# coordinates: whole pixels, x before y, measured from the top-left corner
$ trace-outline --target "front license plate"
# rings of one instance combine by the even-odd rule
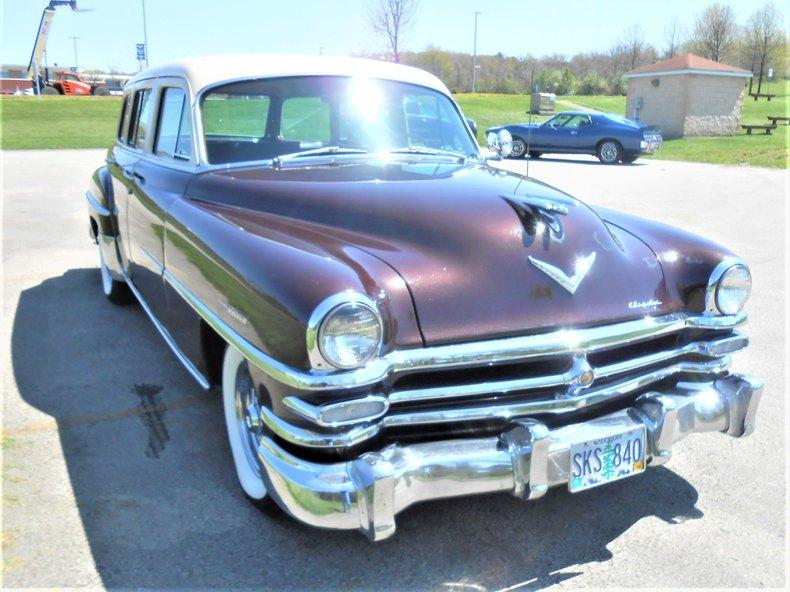
[[[575,493],[640,473],[645,470],[645,427],[641,426],[627,431],[593,440],[572,444],[570,451],[570,473],[569,490]]]

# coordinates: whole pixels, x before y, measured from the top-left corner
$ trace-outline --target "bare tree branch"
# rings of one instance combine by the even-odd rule
[[[683,42],[684,32],[683,28],[678,17],[674,16],[664,30],[664,58],[671,58],[678,54],[681,46]]]
[[[760,93],[766,65],[773,59],[776,52],[783,44],[783,32],[780,26],[781,18],[777,9],[771,2],[767,2],[764,6],[753,13],[749,19],[746,29],[745,38],[751,61],[751,69],[758,79],[758,94]]]
[[[417,10],[419,4],[419,0],[369,0],[368,11],[368,17],[370,25],[373,31],[386,42],[388,49],[392,54],[395,62],[400,62],[402,37],[409,26]]]
[[[726,60],[735,42],[737,34],[737,28],[732,7],[718,3],[713,3],[706,8],[696,20],[692,42],[692,46],[695,52],[718,63]]]

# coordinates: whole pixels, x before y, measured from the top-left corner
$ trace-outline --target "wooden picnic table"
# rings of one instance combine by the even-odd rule
[[[741,127],[746,130],[747,135],[752,135],[752,130],[764,130],[764,135],[770,135],[773,130],[778,126],[774,125],[749,124],[742,124]]]
[[[773,98],[777,95],[773,94],[759,93],[755,93],[753,94],[749,95],[753,97],[756,102],[759,98],[765,98],[770,102],[772,98]]]
[[[784,116],[767,116],[767,119],[771,121],[772,126],[777,126],[779,121],[785,122],[785,125],[790,125],[790,117]]]

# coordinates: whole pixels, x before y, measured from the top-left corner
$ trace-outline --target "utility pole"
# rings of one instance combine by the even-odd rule
[[[77,41],[81,38],[77,36],[71,36],[68,38],[72,39],[73,43],[74,53],[74,63],[75,71],[79,70],[78,69],[78,62],[77,45]]]
[[[149,65],[149,59],[148,61],[149,53],[149,48],[147,38],[147,24],[146,19],[145,0],[141,0],[142,2],[143,25],[144,31],[145,58],[145,64],[147,69]]]
[[[472,69],[472,93],[476,92],[475,91],[476,85],[476,71],[477,67],[476,63],[477,43],[477,34],[478,16],[482,14],[480,11],[475,11],[474,30],[473,58]]]

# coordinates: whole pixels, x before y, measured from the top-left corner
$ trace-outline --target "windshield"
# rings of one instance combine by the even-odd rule
[[[332,147],[332,154],[347,148],[371,153],[392,150],[449,152],[467,156],[477,156],[477,149],[460,114],[450,99],[441,93],[424,87],[394,81],[332,76],[307,76],[234,82],[213,89],[203,97],[201,111],[207,157],[211,164],[264,160],[304,151]]]

